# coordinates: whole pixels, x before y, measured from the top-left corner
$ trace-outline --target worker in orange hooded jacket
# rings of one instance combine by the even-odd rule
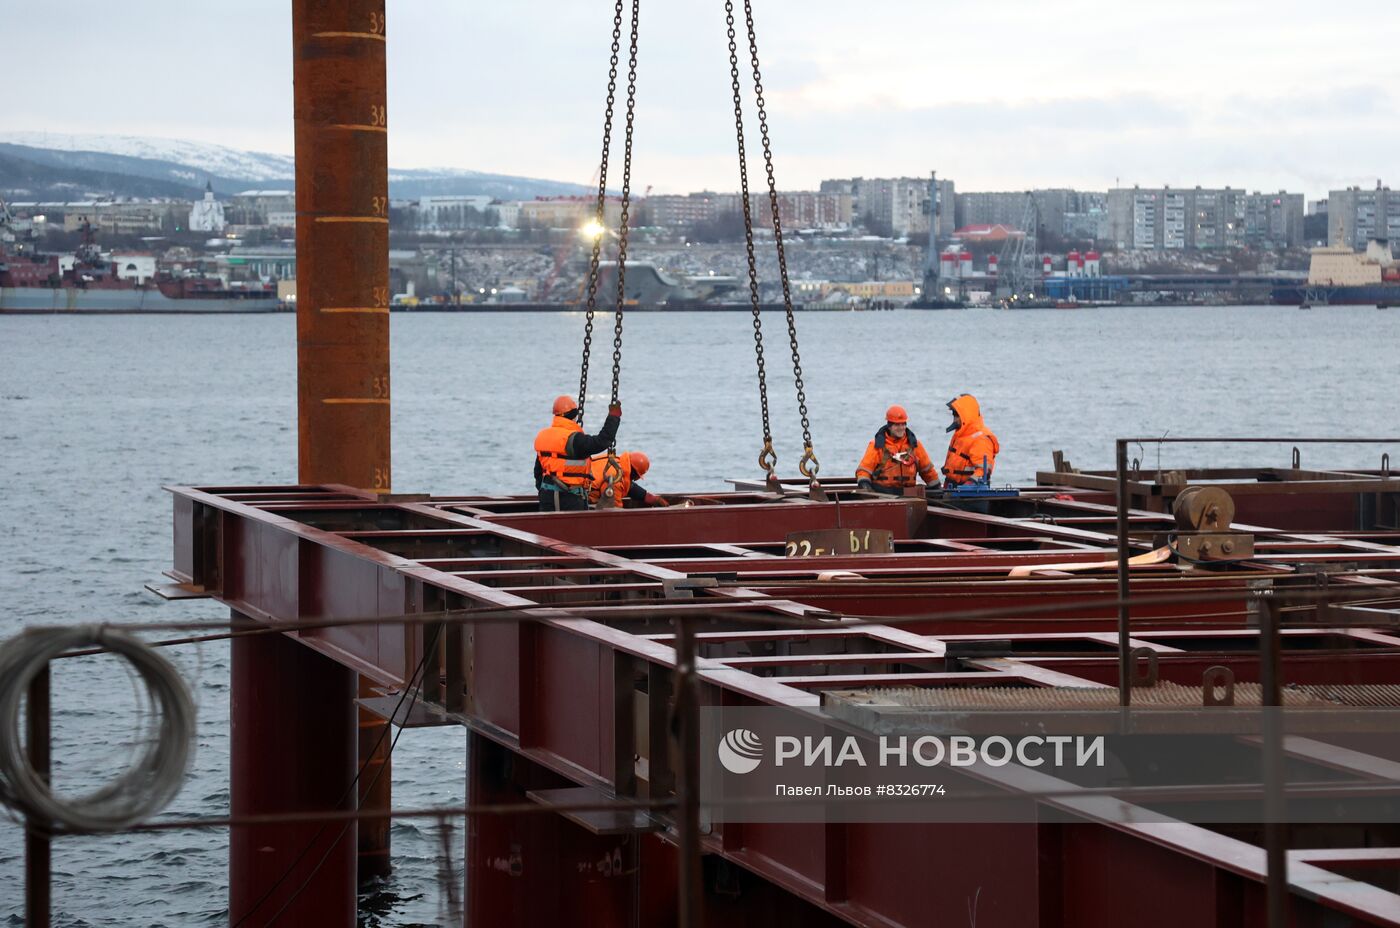
[[[902,406],[893,405],[886,411],[886,424],[879,429],[869,444],[856,471],[858,488],[898,495],[907,487],[915,486],[920,477],[930,486],[938,486],[938,475],[926,449],[908,427],[908,414]]]
[[[571,396],[558,396],[553,403],[551,424],[537,434],[534,445],[536,453],[534,476],[541,512],[587,510],[592,477],[589,460],[591,456],[612,446],[620,422],[621,408],[616,402],[610,407],[603,426],[595,436],[584,433],[578,419],[578,404]]]
[[[621,508],[626,499],[643,506],[669,506],[668,501],[658,495],[648,492],[637,483],[649,470],[650,463],[647,455],[639,451],[627,451],[617,454],[618,470],[613,488],[614,492],[610,503],[604,494],[607,487],[607,463],[609,455],[605,452],[592,456],[589,463],[592,478],[589,497],[592,506],[606,508],[610,506]]]
[[[947,485],[962,484],[973,481],[985,483],[990,481],[997,455],[1000,449],[998,439],[985,425],[978,402],[972,394],[960,394],[947,404],[953,415],[953,421],[946,431],[954,433],[949,445],[946,459],[942,471]]]

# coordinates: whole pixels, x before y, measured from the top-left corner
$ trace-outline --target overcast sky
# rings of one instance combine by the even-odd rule
[[[934,168],[963,190],[1064,186],[1103,190],[1117,182],[1300,190],[1313,197],[1332,187],[1400,181],[1400,3],[1344,5],[1288,0],[1173,0],[1169,3],[1002,0],[995,4],[933,0],[754,0],[779,183],[785,189],[813,188],[823,177],[921,175]],[[166,136],[283,153],[292,152],[289,0],[122,0],[97,15],[84,4],[0,0],[9,65],[0,129]],[[597,164],[612,5],[598,0],[388,0],[390,159],[395,167],[457,167],[586,183]],[[737,187],[722,0],[643,0],[634,184],[664,192]]]

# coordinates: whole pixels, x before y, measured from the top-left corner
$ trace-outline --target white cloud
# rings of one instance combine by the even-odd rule
[[[1122,181],[1287,186],[1317,193],[1338,182],[1364,182],[1386,172],[1400,139],[1400,70],[1374,41],[1400,29],[1400,6],[1381,4],[1353,17],[1303,0],[1177,0],[1170,4],[1005,0],[995,5],[897,0],[853,6],[848,0],[755,0],[779,178],[785,188],[810,186],[824,176],[924,173],[934,167],[967,190],[1065,184],[1101,188]],[[507,5],[415,0],[389,4],[389,102],[392,162],[403,167],[444,165],[585,182],[596,165],[611,13],[606,4],[556,0]],[[10,47],[52,47],[61,37],[65,59],[93,66],[45,69],[42,78],[8,99],[0,129],[167,136],[287,153],[292,148],[290,6],[287,0],[251,0],[235,6],[156,0],[132,0],[120,16],[76,21],[62,5],[31,4],[6,23]],[[643,7],[635,177],[660,191],[735,187],[734,146],[727,52],[721,6],[667,3]],[[76,104],[97,92],[93,74],[100,74],[100,106]],[[204,58],[210,42],[220,50],[217,70]],[[741,23],[740,62],[747,64]]]

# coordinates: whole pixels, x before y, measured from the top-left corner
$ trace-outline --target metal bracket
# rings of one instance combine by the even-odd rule
[[[711,576],[696,577],[666,578],[662,581],[664,599],[668,600],[683,599],[694,599],[693,591],[697,589],[710,589],[718,586],[718,578]]]
[[[1216,665],[1206,669],[1203,674],[1202,683],[1202,694],[1203,706],[1207,707],[1218,706],[1235,706],[1234,694],[1235,680],[1233,672],[1227,667],[1220,665]],[[1224,687],[1224,696],[1217,696],[1216,687]]]
[[[1156,685],[1158,681],[1158,656],[1156,651],[1149,647],[1141,646],[1133,649],[1130,653],[1132,660],[1132,674],[1130,678],[1130,685],[1134,687],[1150,688]]]

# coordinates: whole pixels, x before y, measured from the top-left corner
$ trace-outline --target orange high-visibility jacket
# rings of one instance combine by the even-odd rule
[[[896,489],[915,485],[921,476],[927,484],[938,484],[937,473],[925,447],[918,440],[912,431],[907,429],[904,439],[896,439],[890,435],[887,424],[881,428],[869,444],[856,471],[856,480],[868,479],[878,487],[885,489]]]
[[[950,442],[946,459],[942,471],[946,481],[951,484],[960,484],[975,480],[990,480],[996,457],[1000,449],[999,441],[984,423],[977,400],[971,394],[962,394],[948,404],[957,415],[960,423]]]
[[[608,459],[607,452],[592,456],[589,460],[591,479],[589,493],[589,502],[596,506],[602,499],[604,506],[609,505],[603,497],[603,492],[606,487],[606,466]],[[620,509],[632,486],[633,467],[630,452],[622,452],[616,455],[620,472],[614,485],[614,494],[611,505]]]
[[[537,434],[534,445],[544,480],[559,489],[586,496],[592,477],[587,457],[571,458],[569,444],[572,437],[583,432],[580,424],[568,418],[555,415],[550,426],[543,429]]]

